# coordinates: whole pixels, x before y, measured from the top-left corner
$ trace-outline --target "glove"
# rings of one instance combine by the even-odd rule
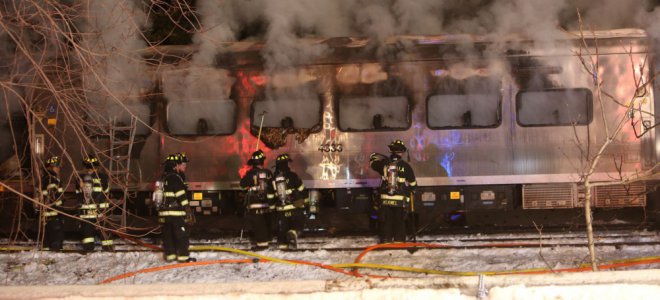
[[[293,202],[293,206],[297,208],[303,208],[305,205],[304,199],[298,199]]]
[[[387,159],[387,157],[381,154],[373,152],[370,156],[370,163],[374,163],[372,162],[382,160],[384,159]]]

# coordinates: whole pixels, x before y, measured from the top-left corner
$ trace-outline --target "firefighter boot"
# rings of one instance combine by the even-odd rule
[[[289,230],[287,233],[287,240],[289,248],[290,249],[297,249],[298,245],[297,239],[298,235],[297,231],[295,230]]]
[[[257,242],[252,248],[253,251],[260,251],[267,250],[269,246],[269,242]]]
[[[184,260],[178,259],[177,262],[180,263],[184,263],[195,262],[197,261],[196,258],[192,257],[188,257],[188,258]]]
[[[169,263],[174,262],[175,262],[177,257],[176,258],[176,254],[170,254],[168,255],[164,255],[164,260]]]
[[[107,240],[103,240],[102,243],[102,249],[103,251],[114,252],[115,248],[113,241],[114,240],[109,239]]]

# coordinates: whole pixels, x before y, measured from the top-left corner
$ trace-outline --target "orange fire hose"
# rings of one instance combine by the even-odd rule
[[[366,248],[357,257],[353,263],[360,263],[363,257],[368,253],[374,250],[381,249],[405,249],[414,247],[429,248],[443,248],[448,247],[448,245],[442,244],[413,243],[388,243],[384,244],[378,244],[370,246]],[[358,269],[354,269],[353,275],[357,277],[363,276],[359,273]]]
[[[254,260],[250,259],[227,259],[223,260],[204,261],[184,263],[166,265],[157,267],[149,268],[123,274],[109,278],[98,283],[100,284],[104,284],[112,282],[118,280],[134,276],[140,274],[150,273],[165,270],[180,268],[184,267],[201,266],[216,264],[239,263],[254,263]]]
[[[237,259],[233,260],[229,259],[222,260],[204,261],[184,263],[173,264],[150,268],[140,270],[126,273],[103,280],[98,284],[106,284],[114,281],[131,277],[136,275],[161,271],[185,267],[202,266],[215,264],[244,263],[271,262],[263,259]],[[352,272],[346,271],[340,268],[336,268],[331,266],[313,262],[297,260],[288,260],[297,264],[314,266],[340,273],[350,276],[354,276]],[[378,278],[387,278],[387,276],[381,276],[375,275],[369,277]]]
[[[374,267],[373,265],[361,264],[362,259],[371,251],[379,249],[404,249],[416,247],[421,248],[445,248],[449,246],[445,244],[409,243],[390,243],[388,244],[379,244],[367,247],[357,256],[352,266],[330,265],[307,261],[297,260],[283,260],[271,258],[271,262],[267,257],[256,255],[260,258],[252,259],[233,259],[193,262],[168,265],[140,270],[123,274],[101,281],[100,284],[108,283],[140,274],[185,267],[210,265],[215,264],[238,263],[277,262],[299,264],[313,266],[340,273],[348,276],[361,277],[366,276],[374,278],[393,278],[392,276],[388,276],[365,274],[361,274],[357,271],[359,267]],[[535,269],[504,271],[478,272],[456,272],[429,270],[415,269],[403,267],[398,267],[394,270],[422,273],[433,272],[442,272],[450,275],[471,276],[480,274],[491,275],[534,274],[542,274],[568,272],[580,272],[591,271],[591,266],[581,266],[576,268],[554,269]],[[608,269],[638,265],[660,263],[660,257],[647,257],[649,258],[623,260],[615,261],[599,266],[599,269]],[[507,243],[503,244],[483,244],[486,246],[497,247],[528,246],[530,243]],[[158,247],[141,241],[140,245],[151,248]],[[383,266],[379,268],[384,268],[394,269],[394,266]],[[353,268],[353,271],[347,271],[342,268]],[[237,249],[236,252],[248,253]]]
[[[522,274],[543,274],[569,272],[577,272],[592,271],[591,265],[574,268],[556,269],[535,269],[492,272],[448,272],[467,276],[471,276],[481,274],[499,275]],[[362,259],[370,252],[377,249],[403,249],[415,247],[428,248],[444,248],[448,246],[444,244],[407,243],[391,243],[387,244],[379,244],[368,247],[361,253],[358,256],[355,261],[355,264],[360,264]],[[640,259],[632,259],[616,261],[598,266],[599,269],[609,269],[639,265],[660,263],[660,257],[657,256]],[[500,247],[506,247],[525,246],[530,244],[528,243],[505,243],[501,244],[485,244],[479,246]],[[358,277],[363,276],[358,271],[356,267],[352,274]]]

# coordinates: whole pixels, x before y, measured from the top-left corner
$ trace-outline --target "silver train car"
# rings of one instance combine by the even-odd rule
[[[161,175],[163,159],[171,152],[185,152],[189,159],[187,179],[198,216],[232,216],[242,195],[237,183],[247,169],[246,162],[256,147],[265,151],[267,165],[273,167],[276,155],[289,152],[292,168],[300,175],[320,209],[320,227],[368,228],[381,176],[369,168],[369,155],[374,152],[387,154],[387,144],[398,138],[409,148],[405,158],[415,171],[419,187],[414,201],[422,229],[442,228],[452,225],[494,225],[569,224],[579,221],[585,195],[583,182],[599,149],[626,116],[631,117],[601,155],[590,179],[594,182],[613,182],[639,174],[653,175],[660,156],[655,126],[657,122],[651,46],[644,31],[630,29],[580,34],[568,32],[564,39],[541,42],[512,37],[504,42],[473,36],[395,36],[379,44],[364,38],[331,38],[305,41],[300,48],[315,51],[298,51],[294,68],[275,64],[267,46],[258,42],[230,43],[216,58],[213,67],[196,67],[191,60],[196,50],[189,47],[163,47],[143,55],[148,60],[159,62],[151,71],[156,88],[139,103],[107,104],[106,110],[117,124],[130,124],[130,112],[139,118],[130,155],[129,210],[144,215],[153,183]],[[603,208],[604,220],[623,219],[621,211],[631,211],[632,220],[645,220],[646,208],[658,211],[652,181],[639,181],[631,184],[593,187],[595,209]],[[97,137],[98,148],[109,148],[109,138]],[[597,68],[595,76],[584,68]]]

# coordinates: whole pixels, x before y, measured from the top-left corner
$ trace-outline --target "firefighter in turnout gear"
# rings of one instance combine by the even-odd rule
[[[87,157],[83,161],[86,171],[80,175],[80,181],[76,186],[76,194],[78,195],[80,204],[79,211],[79,217],[87,222],[81,222],[80,227],[82,234],[82,246],[85,251],[92,251],[95,247],[95,236],[100,236],[103,250],[114,250],[112,235],[107,229],[110,224],[106,219],[106,215],[110,209],[108,201],[109,185],[108,176],[97,168],[101,165],[96,157]]]
[[[186,220],[187,215],[191,213],[189,209],[188,191],[186,182],[183,175],[186,169],[188,160],[185,156],[180,153],[168,155],[164,168],[164,173],[161,179],[163,191],[163,199],[158,208],[159,212],[159,220],[162,224],[162,234],[164,258],[167,262],[177,261],[182,263],[185,262],[195,262],[195,258],[190,257],[189,252],[189,235]]]
[[[261,250],[267,248],[271,240],[271,228],[270,224],[271,204],[275,196],[273,192],[271,183],[273,176],[271,171],[264,168],[265,154],[260,150],[256,150],[248,161],[248,165],[252,167],[240,181],[241,188],[245,189],[247,193],[243,204],[246,210],[246,217],[250,227],[252,241],[256,250]]]
[[[61,163],[59,157],[55,156],[50,158],[46,161],[46,169],[41,180],[41,189],[42,201],[48,208],[38,208],[42,211],[46,226],[45,228],[44,247],[52,251],[58,251],[62,250],[64,237],[63,221],[58,212],[50,209],[51,208],[61,210],[63,201],[62,197],[63,191],[59,177],[60,167]]]
[[[277,224],[277,241],[279,249],[297,248],[297,240],[299,235],[302,231],[304,224],[304,209],[306,196],[304,185],[296,173],[290,170],[289,165],[290,159],[289,155],[285,153],[278,156],[276,160],[276,166],[272,182],[273,190],[275,195],[273,208]]]
[[[187,193],[189,187],[188,183],[186,179],[185,168],[186,167],[189,160],[186,155],[185,152],[183,152],[173,154],[179,156],[180,160],[184,165],[184,171],[180,172],[176,172],[183,180]],[[185,210],[186,210],[186,223],[190,225],[194,224],[196,221],[195,217],[194,210],[192,210],[190,206],[187,206]]]
[[[406,235],[406,226],[405,219],[412,200],[410,197],[412,192],[416,189],[417,185],[414,173],[410,165],[406,162],[402,160],[401,155],[407,150],[404,144],[401,140],[396,140],[388,145],[391,153],[389,158],[379,154],[373,153],[370,158],[370,164],[372,169],[380,173],[382,177],[380,189],[380,207],[378,213],[380,243],[397,242],[404,242]]]

